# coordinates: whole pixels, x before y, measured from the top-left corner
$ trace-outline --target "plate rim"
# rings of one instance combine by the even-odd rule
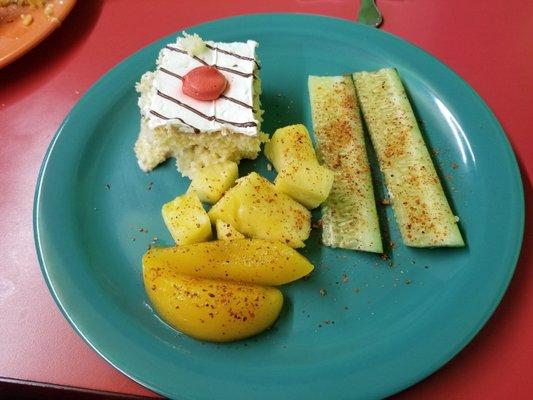
[[[423,57],[437,63],[457,80],[463,87],[471,92],[479,103],[488,114],[498,130],[505,147],[506,152],[510,157],[510,162],[514,168],[514,177],[516,181],[517,191],[516,195],[519,200],[517,207],[519,213],[517,220],[519,224],[518,240],[513,251],[514,256],[511,261],[500,292],[492,299],[492,303],[487,312],[470,334],[466,336],[456,348],[450,349],[449,354],[445,355],[440,363],[430,366],[404,382],[381,392],[380,396],[389,396],[404,390],[425,379],[439,370],[459,354],[478,334],[493,315],[507,291],[513,276],[521,254],[525,225],[525,204],[523,183],[519,163],[511,143],[500,122],[490,107],[471,85],[449,66],[437,57],[420,47],[397,35],[370,27],[348,19],[309,13],[250,13],[209,20],[198,24],[185,26],[174,32],[158,38],[125,57],[104,73],[88,88],[84,96],[75,103],[59,126],[46,151],[37,178],[34,196],[32,217],[34,240],[39,265],[47,286],[56,304],[65,318],[83,340],[110,365],[140,385],[156,393],[171,397],[175,395],[144,381],[133,373],[128,371],[106,356],[77,325],[64,306],[52,284],[44,258],[42,245],[40,241],[38,212],[45,171],[52,152],[64,129],[68,123],[74,110],[79,107],[86,95],[102,82],[107,76],[118,68],[126,61],[160,41],[174,37],[182,31],[190,29],[199,29],[210,24],[259,17],[285,18],[300,17],[322,20],[327,20],[336,24],[355,24],[361,28],[376,32],[389,38],[400,42],[404,45],[412,48]]]

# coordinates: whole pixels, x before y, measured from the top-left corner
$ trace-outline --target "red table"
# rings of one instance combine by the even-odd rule
[[[80,0],[62,27],[38,47],[0,73],[0,244],[0,377],[144,396],[155,396],[117,371],[97,355],[73,330],[62,316],[44,283],[35,254],[32,227],[32,211],[34,188],[40,164],[51,138],[68,111],[96,79],[128,55],[158,38],[197,23],[232,15],[260,12],[304,12],[328,15],[356,20],[358,1],[330,0],[222,1],[160,0]],[[422,47],[450,66],[471,84],[493,109],[511,140],[521,165],[527,204],[533,200],[533,112],[533,2],[488,0],[484,2],[457,0],[377,0],[386,20],[382,28]],[[521,258],[509,290],[495,314],[484,329],[463,352],[436,374],[399,395],[396,399],[472,399],[533,399],[533,380],[530,375],[533,361],[533,210],[527,209],[526,230]]]

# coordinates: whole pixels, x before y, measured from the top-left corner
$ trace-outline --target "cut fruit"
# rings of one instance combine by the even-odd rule
[[[219,219],[217,220],[215,225],[218,239],[226,241],[231,240],[242,239],[246,237],[239,232],[231,225]]]
[[[230,224],[241,233],[248,237],[282,242],[292,247],[304,247],[304,241],[309,237],[311,217],[310,212],[303,206],[285,194],[276,191],[273,184],[253,171],[248,175],[238,180],[236,186],[227,191],[220,201],[215,204],[208,213],[213,224],[219,219]]]
[[[456,221],[447,200],[410,104],[396,69],[387,68],[374,72],[360,72],[353,75],[363,113],[380,165],[391,200],[396,220],[399,225],[403,241],[407,246],[420,247],[447,246],[465,246]]]
[[[265,154],[274,166],[278,173],[275,184],[277,190],[288,195],[308,208],[312,209],[317,207],[327,199],[333,183],[333,172],[319,164],[308,131],[304,125],[298,124],[278,129],[272,136],[269,142],[265,146]]]
[[[328,198],[322,208],[322,215],[323,226],[322,241],[327,246],[381,253],[383,252],[382,243],[370,169],[365,144],[361,119],[354,86],[350,76],[324,77],[310,76],[308,81],[314,131],[318,146],[318,154],[328,168],[334,171],[334,182]]]
[[[277,129],[270,139],[268,143],[266,143],[264,151],[266,156],[278,172],[284,168],[288,163],[297,163],[312,162],[318,164],[313,146],[306,127],[302,124],[298,124]]]
[[[334,178],[334,174],[331,170],[316,163],[309,162],[302,164],[287,164],[278,174],[275,180],[275,188],[280,192],[288,195],[309,209],[316,208],[326,200],[332,187]]]
[[[177,245],[183,245],[211,240],[212,234],[211,222],[198,197],[196,194],[186,194],[178,197],[162,206],[162,212],[163,220]]]
[[[278,289],[234,282],[207,279],[178,275],[166,275],[144,274],[145,289],[157,313],[168,323],[173,327],[186,334],[198,339],[219,342],[224,342],[242,339],[259,333],[270,327],[276,320],[281,310],[283,303],[283,295]]]
[[[237,163],[230,161],[223,161],[200,168],[194,175],[187,193],[196,193],[201,201],[213,204],[217,202],[222,196],[234,183],[238,176],[238,168]]]
[[[278,242],[272,242],[256,239],[237,239],[230,241],[214,241],[183,246],[160,248],[156,247],[148,250],[143,257],[143,267],[144,275],[152,280],[157,276],[175,275],[180,274],[202,278],[230,280],[270,286],[282,285],[299,279],[311,273],[314,267],[306,258],[290,247]]]

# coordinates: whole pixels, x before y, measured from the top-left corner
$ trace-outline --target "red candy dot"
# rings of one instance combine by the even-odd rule
[[[227,86],[227,80],[215,67],[209,66],[200,66],[189,71],[183,78],[182,90],[184,94],[195,99],[204,101],[215,100],[223,93]]]

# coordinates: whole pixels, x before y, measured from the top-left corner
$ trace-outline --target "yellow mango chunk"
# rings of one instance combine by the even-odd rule
[[[196,194],[187,194],[177,197],[173,200],[163,205],[162,210],[163,219],[174,240],[177,245],[183,245],[207,241],[211,239],[212,235],[211,222],[198,197]]]
[[[145,289],[157,313],[171,326],[188,335],[201,340],[224,342],[242,339],[259,333],[270,327],[276,320],[281,310],[283,303],[283,295],[278,289],[234,282],[208,279],[179,275],[163,274],[159,275],[145,272],[144,277]]]
[[[326,200],[333,184],[334,176],[333,171],[319,164],[308,131],[304,125],[299,124],[277,129],[265,147],[265,154],[277,170],[278,174],[275,183],[277,190],[288,195],[308,208],[312,209],[317,207]]]
[[[274,167],[279,172],[289,163],[294,163],[311,162],[318,163],[316,157],[312,142],[306,127],[302,124],[298,124],[277,129],[265,146],[265,154]]]
[[[309,274],[315,268],[306,258],[290,247],[278,242],[273,242],[257,239],[237,239],[229,241],[221,240],[174,247],[155,247],[148,250],[143,257],[143,270],[145,276],[168,275],[185,275],[203,278],[222,279],[269,286],[283,285],[301,278]]]
[[[273,184],[252,171],[249,175],[238,180],[236,186],[227,191],[220,201],[215,204],[208,213],[213,224],[219,219],[230,224],[247,237],[283,242],[292,247],[304,247],[304,241],[309,237],[311,217],[310,212],[304,207],[287,195],[276,191]]]
[[[230,161],[223,161],[203,167],[195,173],[187,193],[196,193],[201,201],[213,204],[217,202],[222,196],[234,183],[238,176],[238,168],[237,163]]]
[[[217,220],[215,225],[217,234],[217,238],[220,240],[226,240],[242,239],[246,237],[239,232],[231,225],[221,220]]]
[[[311,163],[306,163],[302,164],[287,164],[278,174],[275,180],[275,189],[288,195],[309,209],[316,208],[326,200],[331,190],[334,179],[334,173],[327,168],[317,164]]]

